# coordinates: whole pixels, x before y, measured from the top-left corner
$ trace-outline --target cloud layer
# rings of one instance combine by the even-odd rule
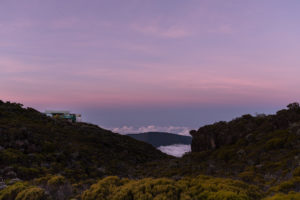
[[[187,153],[191,151],[191,146],[189,145],[177,144],[173,144],[175,145],[163,146],[158,147],[159,150],[167,154],[177,157],[181,157],[186,153]]]
[[[190,129],[188,127],[174,126],[160,126],[151,125],[147,126],[137,127],[131,126],[124,126],[120,128],[110,128],[112,131],[117,133],[124,134],[138,133],[151,132],[165,132],[172,133],[180,135],[190,136],[189,133]]]

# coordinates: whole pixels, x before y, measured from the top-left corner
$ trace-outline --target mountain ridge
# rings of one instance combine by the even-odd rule
[[[145,133],[130,134],[126,134],[126,135],[138,140],[146,142],[154,146],[155,147],[171,145],[176,144],[191,144],[192,138],[191,136],[184,136],[176,134],[164,132],[143,132]]]

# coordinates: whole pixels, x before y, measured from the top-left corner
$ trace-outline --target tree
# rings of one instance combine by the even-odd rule
[[[289,110],[296,110],[300,109],[299,103],[297,102],[293,102],[295,103],[289,103],[291,104],[287,105],[287,108],[289,108]]]

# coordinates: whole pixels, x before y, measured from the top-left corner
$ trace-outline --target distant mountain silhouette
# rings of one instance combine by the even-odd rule
[[[151,144],[155,147],[171,145],[176,144],[191,144],[192,138],[193,137],[188,136],[184,136],[171,133],[161,132],[144,132],[146,133],[134,134],[129,134],[127,135],[137,140],[143,141],[147,143]]]

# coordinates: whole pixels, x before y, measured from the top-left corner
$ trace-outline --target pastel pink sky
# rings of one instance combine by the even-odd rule
[[[48,108],[67,108],[80,110],[95,108],[99,109],[156,108],[169,107],[180,108],[189,107],[222,106],[257,107],[261,105],[280,107],[290,102],[299,100],[300,48],[300,2],[296,0],[285,1],[269,0],[240,1],[236,0],[223,1],[199,0],[182,1],[178,0],[130,0],[126,1],[120,0],[47,0],[43,1],[33,0],[24,1],[12,0],[1,0],[0,5],[0,96],[2,100],[16,101],[42,110]]]

